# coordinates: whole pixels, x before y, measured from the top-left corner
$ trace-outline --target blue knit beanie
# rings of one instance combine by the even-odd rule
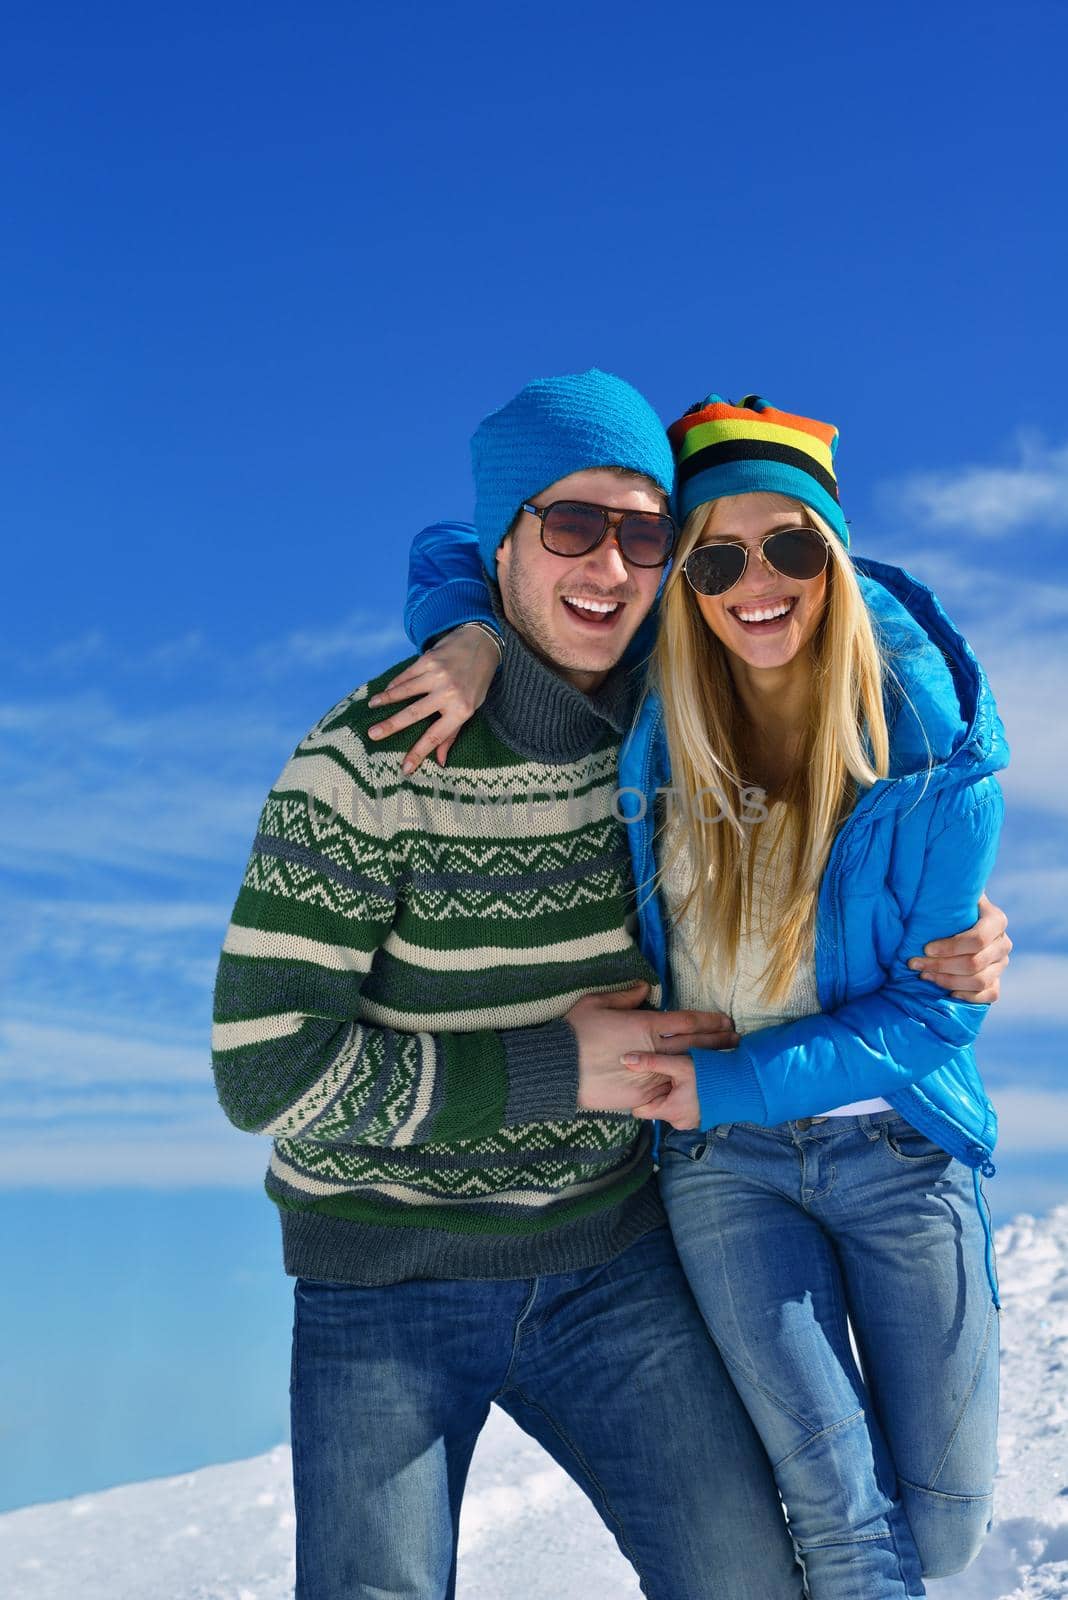
[[[475,523],[484,566],[496,578],[495,552],[524,501],[560,479],[579,471],[605,466],[625,467],[649,477],[670,496],[675,478],[672,451],[663,425],[650,404],[626,381],[594,368],[582,373],[535,380],[524,387],[512,400],[483,419],[470,442],[476,493]]]

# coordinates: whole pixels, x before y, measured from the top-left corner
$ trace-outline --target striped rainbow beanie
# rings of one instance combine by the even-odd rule
[[[650,478],[670,496],[674,479],[672,452],[662,423],[648,401],[625,380],[594,368],[584,372],[531,381],[504,406],[484,418],[470,441],[476,496],[474,519],[483,563],[491,577],[496,577],[495,552],[523,503],[556,481],[580,470],[610,466],[629,468]]]
[[[833,462],[839,435],[834,425],[778,410],[758,396],[746,396],[737,406],[714,394],[690,409],[667,430],[676,458],[675,510],[680,527],[697,506],[725,496],[757,492],[774,492],[799,500],[821,515],[848,548],[850,535],[839,501]]]

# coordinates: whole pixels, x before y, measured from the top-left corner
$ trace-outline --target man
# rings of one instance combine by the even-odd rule
[[[298,1600],[440,1599],[454,1595],[457,1524],[467,1466],[492,1400],[539,1440],[590,1496],[650,1596],[664,1600],[798,1600],[802,1587],[767,1462],[699,1317],[678,1265],[653,1181],[649,1133],[625,1113],[648,1098],[658,1080],[629,1073],[619,1059],[630,1050],[671,1054],[735,1043],[723,1017],[651,1011],[656,979],[633,941],[626,839],[613,808],[619,742],[633,709],[630,675],[616,665],[652,604],[670,545],[664,521],[673,468],[661,424],[648,404],[622,381],[597,372],[534,383],[482,423],[474,439],[476,519],[484,556],[497,573],[505,666],[482,709],[456,739],[446,771],[408,778],[398,770],[403,738],[369,739],[370,699],[394,674],[387,673],[340,701],[301,742],[268,797],[223,951],[216,988],[214,1062],[220,1101],[236,1125],[275,1137],[266,1188],[281,1210],[286,1271],[296,1276],[292,1397]],[[605,507],[603,537],[580,557],[554,553],[538,513],[564,497]]]

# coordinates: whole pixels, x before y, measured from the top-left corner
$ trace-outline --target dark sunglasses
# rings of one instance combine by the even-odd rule
[[[579,557],[589,553],[599,546],[611,530],[615,535],[623,559],[631,565],[650,568],[663,566],[671,556],[676,536],[676,525],[669,515],[648,512],[615,510],[592,503],[558,501],[543,508],[525,502],[521,509],[539,518],[541,543],[551,553],[565,557]]]
[[[770,532],[759,544],[759,553],[767,564],[782,576],[797,580],[812,580],[825,570],[830,556],[826,542],[818,531],[804,527],[790,527]],[[720,542],[699,546],[690,553],[682,564],[688,582],[697,593],[709,596],[724,594],[740,581],[747,568],[750,550],[744,543]]]

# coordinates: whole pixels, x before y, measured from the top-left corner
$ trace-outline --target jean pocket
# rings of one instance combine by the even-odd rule
[[[697,1130],[686,1130],[668,1129],[661,1134],[661,1149],[670,1151],[692,1161],[698,1162],[702,1160],[706,1152],[711,1134]]]
[[[902,1164],[909,1166],[951,1160],[949,1153],[901,1117],[884,1125],[882,1132],[883,1144],[890,1156]]]

